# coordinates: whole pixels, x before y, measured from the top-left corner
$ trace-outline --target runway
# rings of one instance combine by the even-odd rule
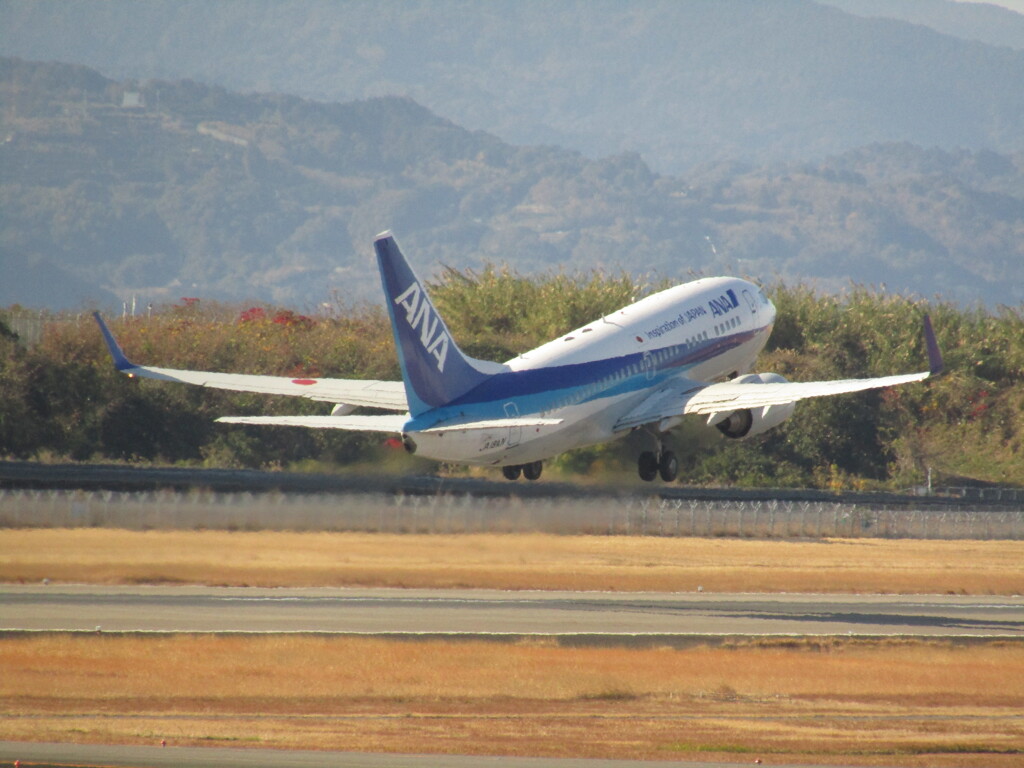
[[[1021,597],[663,593],[509,592],[479,590],[317,589],[273,589],[157,586],[125,587],[50,585],[0,585],[0,634],[29,631],[317,633],[373,635],[408,639],[433,638],[477,639],[505,642],[533,635],[556,639],[560,644],[670,645],[679,647],[744,637],[839,635],[861,637],[940,637],[974,643],[997,638],[1024,639],[1024,601]],[[640,768],[636,761],[309,752],[254,749],[128,747],[0,742],[0,765],[20,760],[39,765],[174,766],[230,768],[234,766],[293,766],[297,768],[432,768],[443,766],[493,765],[503,768]],[[692,768],[708,764],[685,763]]]
[[[0,585],[0,631],[213,632],[293,632],[504,639],[530,635],[554,636],[578,642],[630,644],[728,636],[811,635],[1024,638],[1024,599],[1018,597],[935,595],[821,595],[771,594],[512,592],[480,590],[426,590],[333,588],[277,589],[148,586],[123,587],[50,585]]]
[[[145,747],[0,742],[0,766],[10,765],[16,760],[31,762],[34,768],[46,766],[122,766],[134,768],[296,768],[478,768],[483,765],[498,768],[643,768],[652,764],[647,761],[464,756],[448,755],[416,755],[257,749]],[[738,768],[742,764],[694,762],[676,763],[659,761],[657,765],[684,765],[688,768]],[[774,768],[788,768],[777,764]]]

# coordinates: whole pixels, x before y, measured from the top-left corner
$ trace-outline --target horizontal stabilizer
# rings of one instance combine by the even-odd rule
[[[425,433],[434,433],[479,430],[494,430],[498,429],[555,426],[562,423],[563,419],[537,418],[508,418],[460,423],[429,428],[421,431]]]
[[[216,420],[221,423],[270,426],[287,426],[326,429],[338,429],[354,431],[401,433],[407,420],[405,415],[328,416],[324,415],[298,416],[275,416],[221,417]]]
[[[421,432],[429,434],[460,431],[505,429],[515,427],[529,427],[552,426],[560,424],[562,419],[528,418],[487,420],[461,423],[431,428],[424,430],[406,430],[407,418],[399,415],[338,416],[316,415],[298,416],[257,416],[221,417],[216,420],[223,423],[271,426],[295,426],[313,428],[379,432]]]

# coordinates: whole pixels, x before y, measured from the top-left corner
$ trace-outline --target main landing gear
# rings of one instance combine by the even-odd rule
[[[642,452],[638,459],[638,471],[641,479],[646,482],[654,481],[659,475],[664,482],[672,482],[678,477],[679,462],[673,451],[660,449],[657,453],[649,451]]]
[[[537,461],[522,465],[510,465],[502,467],[502,472],[505,478],[512,481],[519,479],[520,475],[530,481],[534,481],[540,478],[542,473],[543,465],[542,461]]]

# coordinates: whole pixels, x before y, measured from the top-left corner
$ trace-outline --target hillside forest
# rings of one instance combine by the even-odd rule
[[[989,149],[1002,153],[1024,152],[1024,16],[992,5],[931,0],[830,0],[829,4],[804,0],[592,0],[573,2],[544,0],[317,2],[305,0],[220,0],[214,3],[137,0],[13,0],[0,5],[0,54],[34,60],[58,60],[94,67],[110,77],[167,80],[192,79],[234,90],[288,93],[325,102],[346,102],[401,94],[460,125],[494,134],[513,144],[566,146],[594,158],[638,152],[656,172],[678,175],[702,164],[739,161],[754,165],[818,160],[869,144],[910,142],[924,147]]]
[[[554,146],[514,146],[484,132],[466,130],[407,98],[386,97],[343,103],[322,103],[276,94],[241,94],[190,81],[114,81],[84,67],[0,58],[0,304],[63,309],[175,303],[181,296],[289,306],[308,313],[324,302],[378,299],[379,286],[371,265],[373,236],[391,228],[422,275],[502,263],[527,275],[550,268],[628,270],[635,279],[682,281],[694,275],[737,274],[766,284],[778,280],[839,293],[861,283],[922,299],[938,295],[966,306],[1024,303],[1024,154],[983,149],[934,149],[907,143],[871,144],[818,160],[763,165],[710,159],[677,176],[659,175],[635,151],[594,159]]]
[[[898,388],[801,402],[793,418],[769,433],[746,441],[730,441],[695,418],[673,432],[670,443],[682,462],[679,482],[690,485],[905,489],[922,483],[930,469],[937,484],[974,482],[1024,485],[1024,315],[1018,310],[965,309],[942,301],[914,302],[862,287],[841,298],[779,283],[768,289],[779,310],[776,328],[755,370],[778,372],[793,380],[871,376],[920,370],[927,364],[921,330],[922,314],[930,312],[948,370],[941,378]],[[418,473],[466,473],[466,468],[440,466],[408,456],[384,436],[289,428],[240,427],[213,423],[219,415],[326,413],[329,407],[299,399],[232,393],[126,377],[114,370],[95,324],[88,315],[54,315],[37,344],[23,345],[0,314],[0,456],[48,461],[109,461],[203,466]],[[387,317],[379,306],[334,304],[310,315],[266,303],[252,306],[190,299],[156,308],[151,314],[114,320],[112,328],[133,361],[169,367],[299,376],[396,379],[400,376]],[[478,270],[447,270],[431,290],[457,341],[472,356],[502,361],[664,286],[644,284],[625,274],[549,272],[527,277],[508,269],[488,265]],[[619,482],[634,478],[639,435],[618,442],[572,452],[548,461],[546,476]]]

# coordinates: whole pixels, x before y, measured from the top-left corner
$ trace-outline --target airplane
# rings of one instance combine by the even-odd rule
[[[680,469],[676,455],[665,447],[664,436],[690,414],[703,416],[727,438],[742,439],[761,434],[790,418],[799,400],[918,382],[943,371],[943,362],[928,315],[922,320],[930,370],[910,374],[847,380],[791,382],[777,373],[749,373],[772,331],[777,308],[756,284],[734,277],[707,277],[660,291],[500,364],[468,357],[459,347],[389,230],[375,237],[374,247],[402,374],[402,381],[301,378],[193,371],[138,365],[129,361],[99,314],[94,313],[116,368],[128,375],[229,390],[302,397],[334,404],[329,415],[263,416],[224,416],[220,423],[338,429],[397,434],[408,453],[441,461],[500,468],[506,478],[536,480],[542,475],[543,461],[571,449],[615,440],[641,428],[651,434],[653,448],[639,453],[637,467],[641,480],[674,482]],[[359,407],[395,412],[369,416],[353,413]]]

